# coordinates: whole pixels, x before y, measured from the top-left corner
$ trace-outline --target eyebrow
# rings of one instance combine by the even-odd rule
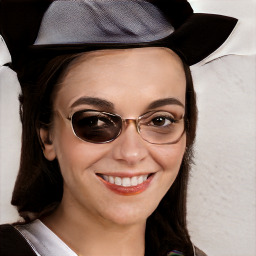
[[[71,108],[74,107],[81,105],[88,104],[86,105],[91,105],[95,107],[105,109],[103,110],[113,111],[114,109],[114,104],[111,102],[107,101],[107,100],[95,97],[82,97],[77,100],[71,105]]]
[[[160,99],[153,102],[148,106],[148,109],[152,109],[160,107],[167,105],[178,105],[184,108],[185,108],[184,104],[182,102],[175,98],[167,98],[163,99]]]
[[[71,108],[74,107],[81,105],[85,105],[85,104],[94,106],[95,107],[103,109],[106,111],[108,111],[113,112],[115,108],[113,103],[104,99],[99,98],[95,97],[82,97],[77,100],[71,105]],[[164,99],[160,99],[150,103],[147,109],[152,109],[161,107],[167,105],[178,105],[184,108],[186,107],[177,99],[175,98],[166,98]]]

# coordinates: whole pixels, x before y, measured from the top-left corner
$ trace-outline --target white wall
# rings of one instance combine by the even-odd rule
[[[0,223],[9,222],[17,220],[17,214],[15,209],[10,205],[11,195],[16,177],[19,165],[20,154],[21,126],[19,116],[19,112],[18,97],[20,89],[19,84],[17,80],[16,73],[6,67],[0,67]],[[1,50],[4,49],[0,47]]]
[[[199,117],[197,138],[195,150],[195,164],[193,168],[189,187],[188,210],[188,224],[193,242],[210,255],[227,256],[256,256],[256,239],[256,143],[256,56],[251,54],[253,45],[256,45],[255,36],[255,21],[246,18],[255,17],[252,6],[256,2],[251,0],[244,1],[190,0],[192,5],[196,11],[213,12],[233,15],[245,21],[239,24],[238,36],[229,44],[233,47],[226,46],[215,53],[217,57],[228,49],[229,53],[237,54],[221,58],[204,65],[195,65],[192,69],[198,100]],[[19,86],[17,82],[15,73],[5,67],[0,67],[0,176],[0,223],[16,221],[17,217],[15,209],[9,204],[19,161],[20,139],[21,128],[18,119],[18,105],[17,96],[19,92]],[[3,48],[0,44],[0,54],[2,58]],[[239,35],[243,35],[240,39]]]
[[[256,161],[256,80],[255,76],[256,66],[256,58],[252,56],[227,56],[199,68],[192,69],[198,101],[199,117],[197,137],[195,151],[195,165],[192,171],[189,189],[188,206],[188,224],[194,243],[211,255],[226,256],[241,256],[245,255],[256,256],[256,169],[255,165]]]
[[[203,66],[201,64],[191,67],[198,99],[199,118],[195,154],[196,160],[191,176],[188,201],[188,225],[194,243],[210,255],[227,256],[240,256],[245,255],[256,256],[256,115],[256,0],[250,0],[241,1],[237,0],[221,1],[211,0],[190,0],[195,12],[207,12],[233,16],[239,19],[236,29],[226,43],[211,56],[208,61],[227,54],[235,54],[215,60]]]

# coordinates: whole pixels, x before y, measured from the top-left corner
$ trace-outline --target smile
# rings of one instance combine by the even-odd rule
[[[98,174],[97,175],[104,184],[112,191],[122,195],[133,195],[138,194],[144,191],[149,185],[154,175],[154,174],[141,175],[130,177],[123,177],[106,175]]]
[[[141,184],[145,181],[146,181],[149,175],[144,175],[131,177],[126,177],[120,178],[122,177],[116,177],[112,176],[102,175],[102,178],[106,181],[112,184],[113,184],[125,187],[136,186],[139,184]]]

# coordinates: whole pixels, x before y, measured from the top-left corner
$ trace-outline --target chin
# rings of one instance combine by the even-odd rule
[[[130,225],[130,226],[135,225],[140,225],[145,224],[148,217],[152,214],[155,209],[156,208],[150,207],[141,206],[139,207],[133,207],[130,205],[126,205],[128,206],[118,207],[113,208],[110,210],[109,208],[104,217],[104,218],[108,220],[114,224],[121,226],[125,226]]]

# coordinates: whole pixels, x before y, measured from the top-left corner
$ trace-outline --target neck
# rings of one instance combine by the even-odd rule
[[[54,213],[41,220],[59,237],[76,253],[80,256],[110,255],[113,256],[144,256],[145,240],[145,223],[137,223],[129,225],[120,225],[107,221],[103,219],[95,218],[95,216],[89,216],[82,214],[77,214],[72,208],[70,212],[63,209],[65,209],[61,204]]]

